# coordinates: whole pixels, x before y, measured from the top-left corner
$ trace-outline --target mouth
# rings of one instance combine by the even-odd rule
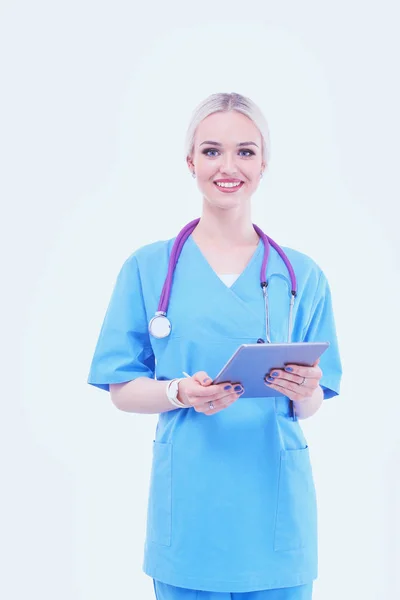
[[[244,182],[239,180],[235,180],[237,181],[214,181],[213,183],[218,189],[220,191],[224,193],[232,193],[240,189],[244,184]]]

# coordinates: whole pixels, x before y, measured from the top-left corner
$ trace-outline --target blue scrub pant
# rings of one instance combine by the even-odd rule
[[[156,600],[312,600],[312,596],[313,582],[303,585],[292,587],[240,593],[197,591],[173,586],[153,579]]]

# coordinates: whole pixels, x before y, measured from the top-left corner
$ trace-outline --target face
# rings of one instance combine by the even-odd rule
[[[195,137],[193,155],[187,159],[190,170],[196,173],[197,183],[206,201],[213,205],[223,208],[227,208],[248,202],[259,185],[261,171],[265,171],[265,164],[262,155],[262,138],[260,132],[252,121],[243,114],[233,110],[228,112],[218,112],[208,116],[198,126]],[[234,183],[239,183],[238,187],[218,187],[216,182],[222,180],[230,180]]]

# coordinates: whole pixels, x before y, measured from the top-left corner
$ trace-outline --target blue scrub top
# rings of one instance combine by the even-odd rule
[[[240,399],[224,410],[212,416],[181,408],[160,414],[154,439],[143,569],[150,577],[178,587],[217,592],[244,592],[301,585],[317,578],[317,524],[316,497],[308,446],[298,420],[293,418],[288,397]],[[156,311],[167,270],[169,257],[175,238],[146,245],[135,252],[127,259],[120,270],[100,332],[87,383],[109,392],[109,383],[127,382],[141,376],[167,380],[204,370],[213,378],[240,344],[265,339],[266,320],[260,275],[264,247],[261,238],[252,259],[230,289],[220,280],[190,235],[183,248],[175,272],[168,312],[173,330],[168,338],[156,339],[148,335],[148,323]],[[329,398],[338,394],[342,372],[328,282],[323,272],[314,261],[303,253],[283,247],[296,273],[298,292],[293,315],[293,341],[330,341],[330,346],[320,359],[324,397]],[[289,316],[290,279],[285,265],[275,250],[271,247],[268,269],[271,342],[286,342]]]

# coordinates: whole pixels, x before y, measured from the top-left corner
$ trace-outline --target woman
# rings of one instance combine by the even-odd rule
[[[224,93],[211,95],[195,110],[187,133],[186,160],[203,196],[203,213],[189,234],[178,256],[167,310],[172,329],[165,338],[148,324],[158,309],[174,240],[154,242],[137,250],[124,263],[117,279],[92,360],[88,383],[110,392],[112,400],[119,409],[139,413],[159,413],[153,456],[143,571],[153,579],[157,600],[310,600],[317,571],[317,529],[316,502],[308,446],[297,419],[310,417],[320,408],[323,399],[339,394],[341,371],[329,286],[323,272],[310,257],[289,248],[284,249],[297,277],[297,294],[292,317],[292,341],[330,341],[330,346],[313,367],[289,365],[286,370],[273,369],[264,385],[282,393],[272,398],[241,398],[244,389],[240,385],[212,384],[213,378],[240,344],[259,341],[286,342],[287,338],[291,284],[287,268],[277,250],[271,246],[267,270],[269,305],[270,340],[265,340],[266,314],[260,275],[265,246],[251,219],[251,199],[269,162],[268,127],[259,109],[245,96]]]

